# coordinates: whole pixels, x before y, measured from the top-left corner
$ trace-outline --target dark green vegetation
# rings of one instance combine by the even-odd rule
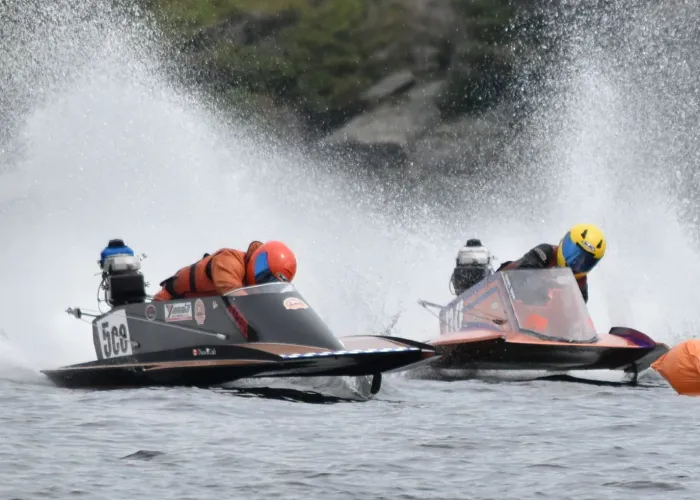
[[[234,101],[249,101],[256,96],[288,105],[316,126],[331,127],[362,110],[365,105],[362,94],[383,78],[402,70],[409,70],[416,79],[446,79],[448,84],[438,104],[443,115],[472,112],[489,106],[499,99],[513,78],[515,59],[524,46],[521,34],[532,20],[526,15],[531,2],[500,0],[152,0],[151,4],[167,34],[182,50],[194,79]]]

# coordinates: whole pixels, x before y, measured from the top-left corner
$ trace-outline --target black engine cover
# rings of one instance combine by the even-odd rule
[[[145,283],[144,276],[139,273],[135,272],[133,273],[115,274],[108,277],[110,296],[110,302],[112,306],[117,306],[132,303],[137,303],[144,302],[146,298]]]

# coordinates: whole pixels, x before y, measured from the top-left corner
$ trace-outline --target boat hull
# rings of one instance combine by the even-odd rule
[[[442,343],[438,341],[431,343],[436,347],[440,357],[434,361],[433,367],[449,369],[519,370],[538,370],[555,371],[608,369],[615,370],[640,371],[649,367],[652,362],[669,349],[663,343],[650,348],[628,347],[616,347],[608,345],[583,344],[510,342],[504,336],[467,342]]]
[[[80,388],[116,388],[162,386],[183,386],[212,387],[251,377],[357,376],[372,375],[418,366],[436,355],[433,347],[410,341],[406,343],[388,338],[366,336],[345,341],[354,348],[337,351],[290,344],[279,344],[267,343],[241,345],[204,345],[91,362],[48,370],[42,372],[55,384],[61,387]]]

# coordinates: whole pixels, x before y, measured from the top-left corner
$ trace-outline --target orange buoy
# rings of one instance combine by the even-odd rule
[[[666,379],[676,392],[682,395],[696,396],[700,394],[700,340],[696,339],[689,339],[675,346],[655,361],[651,366],[655,370]]]

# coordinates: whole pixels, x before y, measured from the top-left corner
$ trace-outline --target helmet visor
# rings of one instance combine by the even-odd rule
[[[255,284],[261,284],[284,281],[287,281],[283,274],[278,273],[276,276],[269,267],[268,260],[268,256],[267,252],[263,252],[256,257],[254,265],[254,271],[255,275],[254,278]]]
[[[567,266],[571,269],[574,274],[587,273],[595,267],[599,261],[594,255],[586,251],[572,240],[569,234],[567,234],[562,241],[561,246],[562,254]]]

